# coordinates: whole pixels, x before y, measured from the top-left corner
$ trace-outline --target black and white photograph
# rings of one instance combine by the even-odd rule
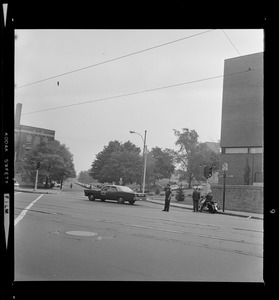
[[[205,28],[163,29],[85,29],[19,28],[14,30],[14,203],[12,208],[14,224],[14,280],[20,282],[84,281],[97,282],[191,282],[264,283],[264,140],[263,136],[264,98],[264,66],[265,34],[263,28]],[[9,213],[8,203],[5,207],[5,218]]]
[[[263,30],[204,30],[15,30],[15,106],[16,112],[15,179],[19,185],[15,190],[15,280],[121,280],[259,281],[263,281],[263,170],[262,166],[263,136]],[[168,183],[171,191],[169,210],[162,213]],[[197,210],[193,211],[193,192],[198,190]]]

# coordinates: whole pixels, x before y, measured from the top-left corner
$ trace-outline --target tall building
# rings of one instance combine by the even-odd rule
[[[220,170],[225,161],[228,165],[228,169],[227,174],[234,177],[227,177],[226,183],[233,185],[254,184],[259,184],[263,182],[263,52],[229,59],[225,60],[224,71],[222,112],[221,133],[220,147],[221,147],[220,166]],[[249,169],[249,182],[245,182],[244,175]],[[219,184],[223,184],[223,179],[219,178]]]

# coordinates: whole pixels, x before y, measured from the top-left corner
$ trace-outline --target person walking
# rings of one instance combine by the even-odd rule
[[[169,211],[170,202],[171,198],[171,194],[172,192],[170,186],[170,184],[167,184],[167,187],[165,189],[165,205],[163,211]]]
[[[198,188],[195,188],[192,195],[193,203],[193,210],[194,212],[198,212],[198,209],[200,197],[200,193]]]

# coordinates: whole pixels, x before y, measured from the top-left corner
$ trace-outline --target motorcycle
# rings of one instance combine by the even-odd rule
[[[202,212],[204,210],[209,211],[211,213],[215,213],[219,211],[220,209],[220,208],[217,201],[213,200],[209,201],[207,201],[205,197],[202,197],[199,204],[199,211]]]

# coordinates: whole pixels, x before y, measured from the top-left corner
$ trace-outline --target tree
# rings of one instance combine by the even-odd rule
[[[154,170],[154,181],[159,179],[166,178],[170,178],[175,169],[173,162],[174,159],[172,150],[168,149],[167,148],[163,150],[158,147],[156,147],[151,149],[151,153],[155,161]]]
[[[56,140],[47,143],[43,142],[37,145],[27,153],[25,160],[20,162],[16,163],[20,172],[25,176],[30,178],[30,180],[34,180],[37,166],[37,162],[41,162],[40,163],[39,179],[45,180],[47,186],[50,180],[58,180],[62,182],[65,179],[71,177],[76,177],[76,175],[73,160],[73,156],[65,145]]]
[[[146,164],[146,182],[148,185],[153,184],[154,184],[155,180],[156,180],[155,169],[156,162],[154,157],[151,152],[148,151],[147,155]]]
[[[198,133],[194,130],[190,130],[187,128],[183,128],[181,132],[174,129],[174,133],[177,138],[176,145],[179,146],[179,150],[175,154],[175,158],[176,162],[180,165],[180,169],[181,179],[187,179],[188,181],[189,188],[191,188],[191,183],[194,178],[198,180],[203,180],[203,166],[208,164],[214,166],[214,171],[218,167],[219,155],[215,153],[204,143],[198,143]]]
[[[174,133],[177,138],[176,145],[179,146],[179,150],[176,153],[176,162],[179,163],[182,168],[182,170],[186,179],[187,179],[189,184],[189,188],[191,188],[191,183],[194,177],[195,172],[197,168],[197,164],[198,158],[197,160],[198,152],[198,135],[196,131],[195,130],[191,130],[191,131],[187,128],[183,128],[181,132],[177,130],[174,129]]]
[[[140,183],[141,176],[142,170],[142,165],[143,159],[140,155],[141,150],[129,141],[123,144],[117,141],[111,141],[102,151],[97,154],[95,159],[92,163],[90,173],[93,178],[97,179],[100,183],[109,182],[119,182],[121,177],[123,184],[136,182]]]
[[[89,171],[81,171],[78,176],[78,180],[79,182],[88,184],[92,183],[92,177],[90,176]]]
[[[182,183],[177,190],[176,193],[175,197],[177,201],[184,201],[185,197],[185,195],[183,190]]]

